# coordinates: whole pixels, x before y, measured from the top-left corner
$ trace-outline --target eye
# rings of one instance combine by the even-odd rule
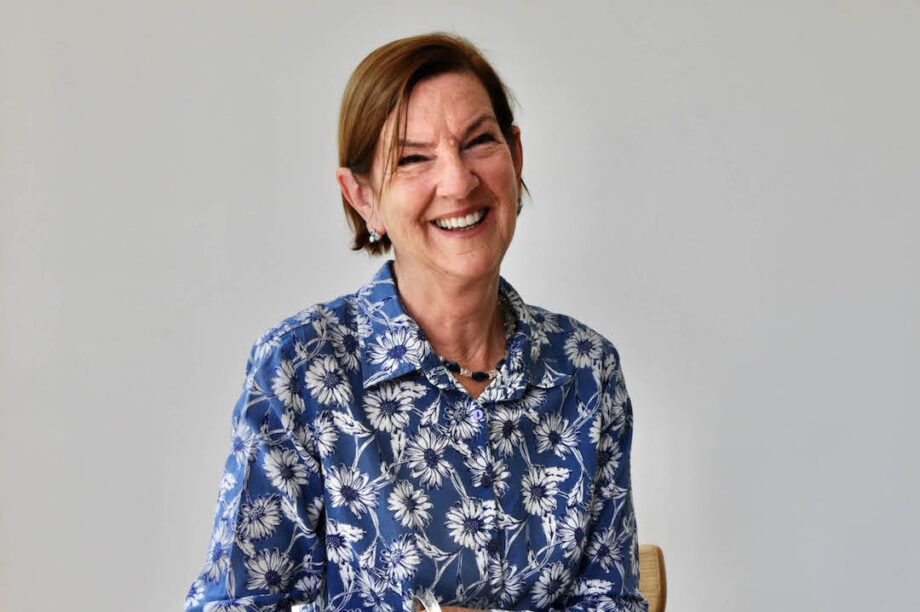
[[[423,156],[415,154],[413,155],[408,155],[400,158],[397,165],[402,166],[420,162],[426,160]]]
[[[491,142],[496,142],[494,137],[491,133],[487,132],[478,136],[468,143],[468,147],[480,144]]]

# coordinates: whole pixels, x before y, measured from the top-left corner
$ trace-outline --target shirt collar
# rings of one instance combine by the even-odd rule
[[[356,292],[359,310],[367,319],[369,334],[365,336],[362,357],[363,387],[368,388],[384,381],[394,379],[420,369],[431,383],[445,390],[455,390],[458,384],[450,373],[441,363],[418,324],[405,310],[398,295],[392,270],[392,260],[388,260],[379,269],[372,279]],[[535,346],[531,325],[542,316],[542,310],[525,304],[518,293],[504,278],[499,276],[499,293],[505,298],[516,318],[515,332],[509,340],[505,362],[498,376],[480,396],[480,401],[508,401],[520,398],[530,385],[542,388],[550,388],[566,382],[572,376],[572,367],[561,346],[556,346],[551,342],[538,342]]]

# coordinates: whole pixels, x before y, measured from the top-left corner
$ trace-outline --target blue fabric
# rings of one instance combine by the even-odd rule
[[[507,610],[648,610],[638,588],[638,545],[629,466],[633,414],[616,349],[609,341],[577,320],[525,304],[503,277],[498,290],[517,318],[500,373],[475,401],[442,365],[416,323],[401,306],[389,261],[358,292],[300,311],[260,337],[251,349],[243,392],[233,412],[231,448],[219,495],[210,547],[204,567],[187,594],[186,611],[287,611],[292,604],[310,604],[307,609],[396,611],[413,609],[413,596],[427,591],[444,605]]]

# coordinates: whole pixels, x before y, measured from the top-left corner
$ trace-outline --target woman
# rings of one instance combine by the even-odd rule
[[[374,51],[358,66],[346,89],[340,114],[338,179],[357,248],[379,254],[394,249],[394,259],[383,264],[374,278],[355,293],[303,310],[269,331],[251,349],[244,391],[234,411],[232,450],[226,464],[208,558],[186,601],[187,610],[287,610],[293,602],[324,610],[413,610],[420,604],[428,609],[586,610],[646,610],[638,589],[637,540],[628,469],[633,415],[615,349],[609,341],[576,320],[525,304],[498,270],[514,233],[523,188],[521,140],[502,81],[474,47],[458,37],[435,33],[396,41]]]

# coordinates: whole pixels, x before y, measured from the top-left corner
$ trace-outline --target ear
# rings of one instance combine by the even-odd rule
[[[336,170],[336,179],[341,190],[345,198],[349,203],[361,216],[370,229],[375,221],[375,196],[369,185],[363,183],[348,167],[341,167]]]
[[[521,131],[518,125],[512,125],[511,130],[513,138],[509,145],[518,182],[520,183],[522,175],[523,159],[523,151],[521,137]]]

